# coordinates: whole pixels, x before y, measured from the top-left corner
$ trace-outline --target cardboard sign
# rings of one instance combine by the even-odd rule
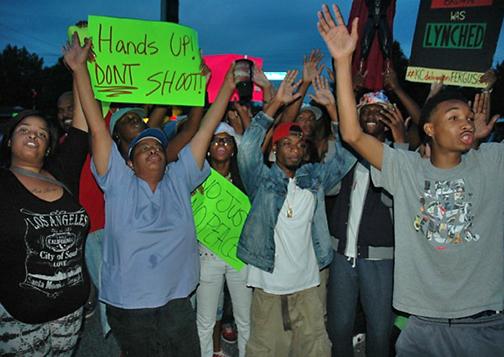
[[[211,170],[211,174],[199,189],[195,193],[192,198],[192,205],[198,241],[204,245],[220,258],[237,270],[241,270],[245,264],[236,255],[237,245],[242,229],[251,206],[247,196],[216,171]]]
[[[431,83],[443,78],[445,84],[472,87],[485,87],[487,84],[478,82],[485,71],[491,68],[493,59],[502,22],[503,8],[492,0],[421,0],[420,5],[409,66],[407,72],[406,79],[415,82]]]
[[[492,5],[493,0],[432,0],[432,9],[441,8],[458,8],[469,7],[488,6]]]
[[[200,55],[197,34],[194,30],[188,27],[166,22],[127,19],[97,16],[88,16],[88,32],[93,41],[93,50],[96,56],[96,61],[88,64],[91,80],[96,98],[103,101],[112,102],[162,104],[197,106],[204,106],[206,80],[200,73]]]
[[[214,102],[221,87],[224,81],[225,76],[233,61],[245,58],[251,60],[260,70],[263,65],[263,60],[260,58],[234,54],[226,54],[224,55],[209,55],[203,57],[206,65],[209,67],[212,73],[207,87],[208,99],[210,103]],[[254,84],[252,99],[252,101],[261,102],[263,101],[263,92],[261,88]],[[231,97],[230,101],[238,101],[239,97],[236,89]]]
[[[406,79],[410,81],[424,83],[430,83],[442,81],[447,85],[457,85],[467,87],[478,87],[482,88],[487,85],[484,83],[480,83],[480,78],[484,74],[480,72],[460,71],[441,69],[428,68],[422,67],[408,66],[406,74]]]

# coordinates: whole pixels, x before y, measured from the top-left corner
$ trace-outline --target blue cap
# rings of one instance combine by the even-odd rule
[[[160,143],[165,150],[168,144],[168,139],[164,133],[164,132],[159,129],[153,128],[147,128],[135,137],[130,143],[128,149],[128,156],[131,160],[131,155],[134,148],[138,143],[145,139],[150,138],[154,139]]]
[[[136,114],[142,119],[143,119],[145,115],[145,111],[141,108],[130,107],[126,107],[118,110],[112,114],[109,125],[110,132],[112,135],[115,127],[115,126],[120,119],[126,114],[130,112],[132,112]]]

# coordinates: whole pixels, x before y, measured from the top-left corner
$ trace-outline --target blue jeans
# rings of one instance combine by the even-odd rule
[[[366,355],[371,356],[389,356],[390,335],[393,324],[392,299],[393,281],[393,260],[369,260],[358,258],[355,267],[351,267],[353,262],[348,260],[344,255],[334,252],[334,257],[330,267],[327,304],[328,322],[328,332],[333,345],[332,356],[353,356],[353,349],[352,340],[356,309],[359,296],[366,319]]]
[[[100,229],[88,234],[85,247],[85,259],[89,274],[92,282],[99,291],[101,283],[102,252],[103,241],[104,237],[104,230]],[[111,329],[108,323],[106,313],[106,305],[100,301],[98,303],[98,307],[100,315],[100,322],[102,327],[103,335],[107,336]]]

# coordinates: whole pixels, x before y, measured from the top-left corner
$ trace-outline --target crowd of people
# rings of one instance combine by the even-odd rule
[[[169,106],[126,106],[114,103],[106,114],[94,95],[86,62],[92,59],[92,41],[87,38],[82,46],[76,32],[64,49],[64,61],[73,76],[73,89],[57,99],[57,121],[33,110],[26,110],[11,119],[0,146],[0,268],[0,356],[73,356],[87,312],[92,313],[95,294],[104,338],[112,332],[124,356],[225,356],[219,341],[223,306],[230,297],[240,356],[353,356],[356,317],[364,315],[367,356],[504,356],[504,229],[499,218],[504,216],[504,187],[499,176],[504,173],[504,145],[488,142],[498,115],[490,116],[491,74],[484,78],[490,84],[468,101],[459,90],[435,84],[422,106],[404,91],[390,62],[384,72],[384,90],[370,91],[359,86],[360,80],[352,75],[352,56],[358,43],[357,18],[347,28],[337,7],[323,6],[318,15],[318,30],[332,58],[333,66],[324,77],[321,50],[314,50],[304,58],[302,73],[290,70],[276,90],[260,69],[254,66],[251,80],[264,90],[264,103],[259,107],[245,101],[230,102],[241,74],[233,62],[214,102],[203,107],[186,108],[183,120],[168,121]],[[236,255],[245,265],[238,270],[198,239],[191,200],[212,172],[249,199],[251,207],[236,245]],[[392,331],[397,316],[409,318],[398,338]],[[211,80],[211,71],[202,63],[201,75]]]

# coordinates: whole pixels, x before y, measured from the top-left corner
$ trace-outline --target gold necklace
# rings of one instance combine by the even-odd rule
[[[294,214],[293,209],[290,204],[288,197],[288,192],[286,196],[287,210],[287,215],[286,213],[287,218],[293,218]],[[294,200],[295,196],[296,185],[294,180],[294,187],[292,191],[292,197]]]

